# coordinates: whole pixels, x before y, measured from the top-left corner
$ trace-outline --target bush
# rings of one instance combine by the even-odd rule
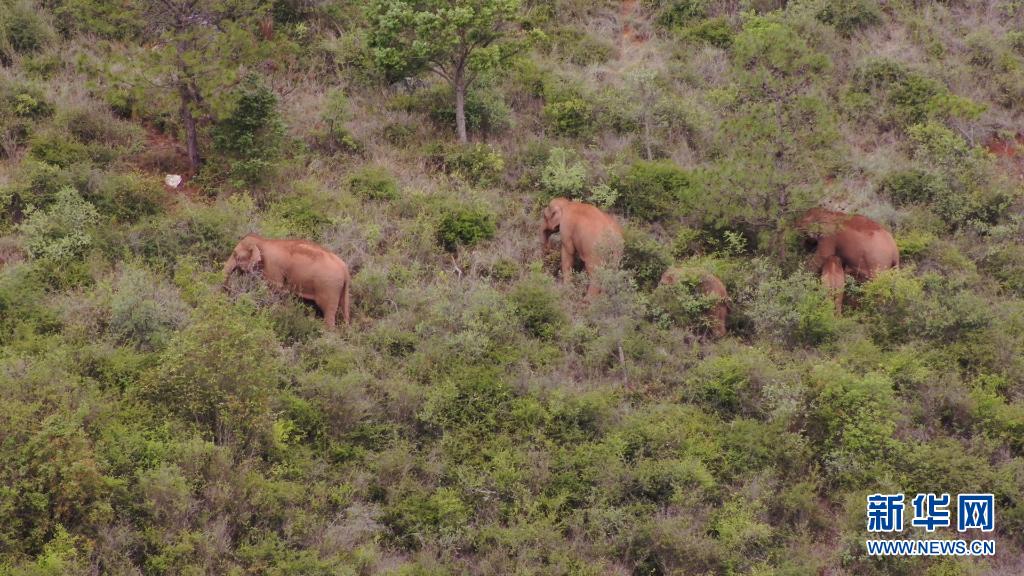
[[[428,152],[435,164],[446,173],[455,176],[475,185],[490,186],[498,182],[505,168],[504,159],[499,152],[487,145],[481,144],[456,145],[446,148],[437,148]]]
[[[718,302],[717,297],[704,294],[700,287],[702,280],[703,270],[696,267],[685,266],[675,270],[676,282],[670,285],[658,285],[651,295],[651,305],[653,314],[661,323],[685,326],[706,326],[706,319],[705,314]]]
[[[234,105],[230,113],[213,130],[214,147],[228,162],[228,175],[236,186],[260,184],[272,171],[274,161],[279,157],[284,136],[284,128],[277,109],[277,98],[270,89],[260,82],[256,76],[250,75],[236,92]]]
[[[893,172],[883,178],[878,187],[878,192],[887,197],[897,206],[929,203],[938,195],[945,186],[941,179],[935,175],[920,169],[907,169]]]
[[[552,102],[545,105],[543,112],[546,122],[554,134],[562,136],[575,137],[583,136],[589,133],[593,126],[593,108],[590,103],[580,97],[575,97],[560,101]]]
[[[83,256],[94,240],[91,231],[92,227],[99,222],[99,215],[94,206],[83,199],[73,188],[63,188],[57,195],[53,204],[45,210],[32,210],[18,229],[25,237],[24,247],[34,259],[56,264],[69,262]]]
[[[495,217],[491,212],[477,208],[460,206],[447,211],[442,217],[437,229],[437,241],[446,251],[453,252],[460,247],[471,247],[482,241],[492,239],[496,232]]]
[[[271,410],[271,393],[282,380],[283,370],[278,354],[278,345],[266,323],[250,311],[241,311],[224,300],[210,299],[199,306],[189,327],[174,335],[155,367],[144,375],[140,392],[156,409],[164,410],[198,426],[203,435],[220,443],[231,443],[243,448],[260,448],[269,445],[269,435],[273,417]]]
[[[394,200],[399,197],[399,190],[397,181],[387,170],[379,166],[367,166],[355,172],[347,178],[346,185],[350,192],[365,200],[378,200],[383,201]]]
[[[66,168],[74,164],[88,162],[92,159],[89,147],[61,133],[51,130],[34,134],[30,141],[30,155],[37,160],[62,168]]]
[[[706,18],[708,8],[706,0],[672,0],[660,10],[655,22],[660,26],[667,29],[673,29],[686,26],[696,21]]]
[[[326,215],[329,211],[325,209],[329,204],[325,199],[312,194],[296,194],[282,199],[272,204],[268,209],[269,224],[277,224],[275,232],[282,236],[288,236],[313,239],[320,238],[326,227],[332,223],[332,219]]]
[[[188,310],[176,289],[144,268],[128,265],[119,271],[109,289],[109,317],[107,323],[107,332],[122,344],[131,344],[143,350],[162,349],[174,332],[184,326],[188,318]]]
[[[697,24],[687,27],[684,32],[685,37],[689,38],[695,41],[707,44],[722,49],[727,49],[732,45],[734,33],[728,21],[725,18],[719,17],[705,20]]]
[[[817,345],[834,340],[839,334],[839,322],[835,315],[834,302],[825,289],[818,277],[805,272],[799,272],[789,277],[782,277],[778,271],[771,271],[761,280],[753,291],[745,294],[744,311],[760,337],[792,346],[797,345]]]
[[[824,466],[832,482],[838,487],[855,489],[872,485],[891,471],[891,463],[900,461],[896,456],[900,444],[893,438],[898,407],[891,380],[882,374],[872,373],[861,376],[849,372],[835,365],[827,364],[817,367],[812,373],[812,387],[821,391],[814,400],[811,423],[807,434],[821,445]]]
[[[876,0],[828,0],[823,8],[817,15],[818,19],[825,23],[832,25],[842,35],[849,36],[858,31],[880,23],[882,19],[882,12]]]
[[[540,180],[545,199],[557,197],[580,198],[586,183],[586,169],[583,163],[577,160],[573,152],[565,149],[556,147],[551,150],[541,175]]]
[[[551,276],[532,274],[514,288],[509,298],[513,304],[514,313],[521,323],[523,328],[530,336],[544,340],[551,340],[556,338],[567,322],[566,316],[561,307],[560,297],[553,289]]]
[[[4,10],[0,17],[0,61],[10,60],[11,52],[25,54],[39,51],[49,42],[52,32],[33,4],[28,0],[19,0],[14,2],[5,3]]]
[[[467,130],[474,133],[491,134],[499,134],[509,127],[509,110],[500,91],[477,88],[469,91],[466,96],[464,107],[466,118]],[[449,129],[455,125],[455,113],[454,98],[450,88],[446,84],[422,93],[412,104],[411,109],[425,111],[433,123],[439,127]]]
[[[646,233],[632,230],[627,230],[624,236],[624,245],[622,261],[622,268],[631,272],[639,288],[646,290],[652,290],[659,282],[662,275],[668,268],[672,260],[661,243]]]
[[[612,185],[618,192],[616,204],[627,216],[650,222],[665,219],[682,214],[693,205],[697,195],[696,184],[692,175],[669,161],[641,161],[632,165],[624,172],[613,177]]]
[[[118,0],[62,0],[52,9],[57,30],[67,37],[77,32],[91,33],[107,39],[125,41],[136,37],[143,29],[146,24],[138,11]]]
[[[122,174],[112,173],[95,176],[90,183],[88,198],[103,214],[113,216],[118,222],[127,223],[134,222],[144,217],[160,213],[165,195],[162,183],[158,179],[135,173]]]

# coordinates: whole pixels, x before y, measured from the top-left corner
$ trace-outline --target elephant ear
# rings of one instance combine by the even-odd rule
[[[549,205],[544,212],[545,222],[548,229],[553,230],[560,227],[563,211],[563,207],[559,205]]]
[[[249,264],[249,271],[254,272],[261,267],[262,259],[262,255],[260,250],[258,246],[253,245]]]

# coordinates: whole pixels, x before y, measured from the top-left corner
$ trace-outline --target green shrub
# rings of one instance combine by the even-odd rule
[[[144,375],[140,392],[155,407],[180,417],[186,422],[194,422],[205,436],[219,443],[231,443],[243,448],[259,448],[267,445],[273,417],[271,410],[271,394],[282,379],[283,371],[274,336],[264,321],[248,311],[239,310],[223,300],[212,299],[199,306],[189,327],[174,335],[155,367]]]
[[[65,168],[77,163],[89,162],[91,158],[89,147],[56,131],[50,130],[44,132],[40,132],[33,135],[30,141],[30,155],[37,160],[60,167]]]
[[[160,213],[166,195],[161,181],[153,177],[148,177],[138,173],[108,173],[95,178],[90,183],[87,197],[98,209],[100,213],[114,217],[118,222],[127,223],[134,222],[144,217]]]
[[[930,202],[938,195],[945,185],[938,176],[920,169],[909,169],[892,172],[883,178],[878,187],[878,192],[886,196],[897,206],[903,206],[913,204],[921,204]]]
[[[828,0],[817,16],[819,20],[835,27],[837,31],[845,36],[849,36],[858,31],[880,23],[882,19],[882,12],[876,0]]]
[[[503,174],[505,167],[505,162],[500,153],[488,145],[481,143],[477,144],[455,145],[445,148],[436,148],[427,152],[441,170],[448,174],[455,176],[475,185],[488,186],[495,185]]]
[[[213,128],[214,147],[228,162],[228,175],[236,186],[259,184],[272,172],[275,160],[280,156],[285,132],[277,108],[277,99],[273,92],[254,75],[250,75],[236,91],[234,105],[230,113]]]
[[[782,277],[778,271],[773,271],[760,281],[752,292],[747,293],[744,311],[758,334],[762,337],[791,346],[799,344],[808,345],[817,345],[834,340],[839,334],[839,324],[835,314],[834,303],[818,277],[805,272],[799,272],[788,277]]]
[[[812,387],[820,391],[813,402],[812,418],[808,435],[821,445],[824,466],[832,482],[839,487],[854,489],[873,485],[891,469],[892,463],[900,461],[895,456],[900,447],[893,436],[899,407],[894,392],[892,382],[883,374],[871,373],[862,376],[851,373],[833,364],[825,364],[815,368],[812,374]]]
[[[385,168],[378,166],[366,166],[350,175],[346,181],[347,188],[355,195],[365,200],[396,200],[399,196],[399,189],[397,181]]]
[[[891,109],[891,115],[899,126],[906,127],[923,122],[928,116],[930,102],[946,90],[936,81],[916,73],[910,73],[903,81],[893,87],[889,94],[887,101]]]
[[[326,206],[328,202],[314,194],[297,194],[280,199],[268,208],[268,216],[272,223],[279,223],[280,235],[285,236],[305,238],[320,238],[326,227],[332,223],[332,219],[327,215]]]
[[[1004,289],[1018,297],[1024,298],[1024,246],[1017,244],[1007,244],[990,250],[981,262],[982,268],[998,280]]]
[[[727,19],[720,17],[708,19],[688,27],[684,31],[684,36],[698,42],[704,43],[722,49],[727,49],[732,45],[734,33]]]
[[[557,338],[567,322],[566,316],[562,309],[559,295],[553,289],[551,276],[532,274],[517,285],[510,295],[510,299],[513,305],[514,313],[521,323],[523,328],[530,336],[544,340],[551,340]]]
[[[545,198],[563,197],[570,198],[580,198],[586,183],[587,174],[585,165],[576,159],[576,155],[572,151],[557,147],[551,150],[540,177],[540,181]]]
[[[923,287],[918,279],[914,277],[910,271],[903,269],[892,269],[881,273],[863,286],[861,297],[863,307],[873,320],[869,325],[882,342],[900,341],[917,331],[917,305],[924,297]]]
[[[618,193],[616,204],[627,216],[649,222],[665,219],[682,214],[693,205],[698,191],[694,177],[670,161],[642,161],[634,164],[624,171],[614,177],[611,185]]]
[[[389,528],[391,540],[407,549],[417,550],[423,542],[424,536],[449,537],[464,530],[471,516],[472,509],[462,501],[457,491],[450,488],[440,488],[431,494],[410,494],[404,495],[388,505],[384,511],[382,521]]]
[[[446,250],[450,252],[456,251],[458,247],[471,247],[482,241],[492,239],[496,233],[495,214],[483,209],[464,206],[457,206],[445,212],[438,225],[437,232],[437,241]]]
[[[51,332],[61,327],[56,313],[45,305],[46,287],[39,277],[27,266],[9,265],[0,269],[0,345],[6,345],[19,338],[22,329],[32,332]]]
[[[500,91],[486,88],[476,88],[467,93],[464,108],[468,132],[487,134],[500,134],[510,126],[509,110]],[[453,93],[446,83],[413,96],[408,108],[412,111],[425,112],[437,127],[448,128],[455,125],[455,110]]]
[[[706,17],[708,9],[706,0],[670,0],[661,9],[656,18],[656,23],[660,26],[667,29],[673,29],[686,26],[698,20],[702,20]]]
[[[66,263],[83,256],[94,240],[91,231],[92,227],[99,222],[99,215],[94,206],[85,200],[72,188],[65,188],[58,192],[52,205],[45,210],[31,210],[24,222],[19,225],[19,232],[24,235],[26,249],[33,258],[52,263]]]
[[[604,63],[612,58],[615,53],[615,46],[602,38],[573,27],[562,27],[548,34],[551,49],[562,59],[578,66],[587,66]]]
[[[575,97],[564,100],[549,103],[545,105],[543,112],[547,124],[554,134],[562,136],[579,137],[588,134],[592,130],[594,120],[592,104],[581,98]]]
[[[187,324],[188,310],[176,289],[144,268],[131,265],[121,269],[109,287],[109,317],[106,324],[107,332],[121,344],[131,344],[140,349],[151,350],[162,348],[174,332]]]
[[[62,0],[53,9],[53,14],[58,31],[67,37],[77,32],[91,33],[107,39],[125,41],[134,38],[141,33],[146,23],[137,9],[118,0]]]
[[[629,229],[624,236],[624,245],[622,261],[622,268],[631,272],[639,288],[646,290],[652,290],[658,283],[662,275],[668,268],[671,263],[671,259],[666,250],[656,239],[646,233]]]
[[[5,3],[3,14],[0,14],[0,60],[9,59],[11,54],[6,51],[5,45],[10,47],[13,52],[25,54],[39,51],[48,43],[52,35],[51,31],[43,17],[30,0],[19,0],[13,2]]]

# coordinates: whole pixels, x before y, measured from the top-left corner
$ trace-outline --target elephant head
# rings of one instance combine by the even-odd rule
[[[565,207],[571,202],[568,199],[559,197],[551,200],[548,205],[543,211],[542,240],[542,246],[545,251],[548,249],[549,241],[552,234],[559,232]]]
[[[258,270],[263,260],[261,251],[259,245],[259,238],[254,235],[250,234],[242,239],[235,247],[230,257],[224,266],[225,283],[227,278],[237,269],[252,273]]]

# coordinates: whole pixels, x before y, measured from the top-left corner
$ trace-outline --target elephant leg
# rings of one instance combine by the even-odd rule
[[[561,260],[561,281],[567,283],[571,280],[573,265],[575,257],[575,252],[569,242],[563,238]]]
[[[584,262],[588,279],[588,287],[586,295],[586,299],[589,301],[600,294],[601,290],[596,278],[597,266],[590,261]]]
[[[336,327],[336,316],[339,305],[339,298],[323,297],[317,300],[317,304],[321,309],[324,315],[324,323],[327,328],[332,329]]]
[[[342,291],[341,300],[343,319],[346,325],[350,324],[350,303],[351,299],[350,294],[350,280],[346,280],[345,284]]]
[[[726,319],[728,307],[724,304],[720,303],[715,306],[711,311],[711,323],[712,335],[716,338],[720,338],[726,335]]]

